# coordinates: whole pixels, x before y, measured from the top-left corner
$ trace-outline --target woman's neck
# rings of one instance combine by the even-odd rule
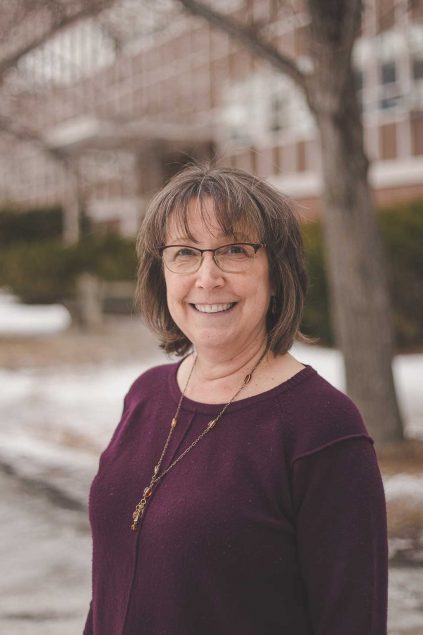
[[[191,371],[194,357],[187,358],[179,368],[177,380],[181,391],[183,391],[186,397],[201,403],[224,403],[230,400],[241,385],[246,375],[251,372],[259,361],[266,348],[265,342],[260,346],[246,350],[226,359],[220,356],[218,360],[200,354],[187,387],[187,381]],[[289,353],[274,356],[272,352],[268,351],[254,371],[251,381],[246,385],[239,398],[257,395],[283,383],[305,367]]]
[[[197,357],[194,370],[184,395],[196,401],[221,403],[231,398],[235,390],[240,386],[246,375],[252,371],[260,360],[260,367],[265,363],[266,359],[261,359],[266,350],[267,343],[263,340],[261,343],[246,347],[234,355],[221,355],[217,357],[199,352],[194,353]],[[178,375],[179,384],[182,390],[185,385],[194,362],[194,357],[190,356],[182,366]],[[264,356],[268,357],[270,352]]]
[[[195,376],[195,383],[206,383],[210,384],[224,382],[229,384],[242,378],[253,368],[265,351],[267,346],[267,342],[263,341],[245,347],[236,353],[215,355],[215,352],[199,351],[196,352],[197,358],[194,372]]]

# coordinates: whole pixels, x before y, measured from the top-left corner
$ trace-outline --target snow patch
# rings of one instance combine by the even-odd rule
[[[71,323],[71,317],[69,312],[64,306],[59,304],[49,305],[27,305],[20,303],[16,297],[4,292],[0,294],[0,335],[41,335],[50,334],[62,331],[69,327]]]

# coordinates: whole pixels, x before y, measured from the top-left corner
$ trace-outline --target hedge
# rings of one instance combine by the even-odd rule
[[[409,203],[383,208],[378,215],[379,225],[386,255],[388,279],[392,304],[397,348],[404,351],[418,349],[423,346],[423,295],[422,291],[423,269],[423,200],[417,200]],[[319,338],[321,343],[330,346],[334,344],[333,333],[330,324],[328,302],[328,292],[325,271],[324,252],[322,244],[322,230],[320,221],[303,225],[303,233],[310,284],[305,307],[302,329],[305,333]]]
[[[136,276],[135,242],[112,234],[101,237],[89,235],[72,247],[65,246],[57,239],[32,242],[16,242],[0,249],[0,286],[8,287],[25,302],[37,302],[44,303],[60,301],[72,295],[76,276],[85,271],[91,272],[106,280],[134,280]],[[423,200],[383,209],[378,217],[387,257],[388,277],[393,305],[397,344],[399,350],[411,350],[423,347],[423,295],[421,291],[423,276]],[[331,346],[334,342],[329,318],[328,295],[322,239],[322,230],[320,221],[303,225],[303,231],[310,284],[305,308],[302,330],[307,334],[319,338],[322,344]]]
[[[399,206],[393,206],[384,210],[380,217],[380,226],[382,235],[386,248],[388,263],[388,277],[392,301],[394,309],[394,320],[397,336],[397,343],[400,348],[410,349],[423,346],[423,199]]]
[[[0,248],[19,243],[24,243],[42,241],[47,239],[60,238],[63,232],[63,215],[61,207],[55,206],[50,208],[40,209],[33,209],[22,211],[12,208],[4,209],[0,209]]]
[[[79,274],[89,271],[104,280],[133,280],[136,275],[135,242],[112,234],[97,237],[89,236],[72,246],[66,246],[56,239],[35,243],[20,244],[0,250],[0,286],[9,288],[26,303],[48,303],[62,301],[73,295],[75,281]]]

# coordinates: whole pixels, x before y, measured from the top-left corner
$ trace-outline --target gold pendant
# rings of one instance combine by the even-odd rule
[[[143,497],[136,506],[134,511],[132,515],[132,519],[131,530],[136,531],[138,527],[140,519],[144,513],[145,507],[147,503],[147,499],[151,496],[152,492],[152,487],[151,486],[144,488]]]
[[[138,527],[139,520],[143,513],[145,505],[141,505],[139,502],[136,507],[132,515],[132,517],[133,521],[131,525],[131,529],[132,531],[136,531]]]

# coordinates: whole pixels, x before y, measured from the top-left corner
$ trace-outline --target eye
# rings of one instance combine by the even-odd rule
[[[180,247],[175,251],[174,258],[182,258],[195,257],[199,254],[198,253],[195,249],[188,247]]]
[[[247,245],[239,244],[232,244],[222,248],[221,254],[225,255],[234,256],[248,256],[248,247]]]

